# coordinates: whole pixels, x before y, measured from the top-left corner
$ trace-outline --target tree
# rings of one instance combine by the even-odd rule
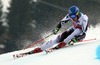
[[[28,25],[32,20],[32,0],[12,0],[10,4],[11,7],[8,8],[9,12],[7,17],[8,21],[10,34],[12,35],[12,40],[13,42],[11,43],[15,43],[17,39],[21,37],[21,35],[22,37],[24,33],[25,35],[26,30],[28,33],[27,29]]]
[[[4,14],[3,11],[3,5],[1,0],[0,1],[0,54],[5,52],[5,44],[8,39],[7,34],[7,27],[3,25],[4,23],[3,19],[4,21],[3,14]]]
[[[1,0],[0,1],[0,19],[1,21],[2,12],[2,8],[3,6]]]

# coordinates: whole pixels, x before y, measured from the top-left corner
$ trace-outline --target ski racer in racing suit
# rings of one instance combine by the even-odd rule
[[[62,26],[64,24],[68,22],[69,21],[73,22],[72,23],[72,26],[69,28],[64,32],[60,35],[56,36],[58,37],[53,40],[51,40],[45,43],[40,47],[36,48],[33,50],[27,53],[29,54],[38,53],[43,51],[51,47],[55,44],[58,43],[58,45],[54,48],[57,49],[64,47],[67,43],[68,45],[68,42],[76,36],[77,40],[76,38],[76,41],[83,40],[85,38],[88,25],[88,16],[84,14],[81,12],[80,11],[78,7],[76,6],[71,6],[68,11],[68,13],[59,23],[53,31],[54,34],[58,34],[57,33]]]

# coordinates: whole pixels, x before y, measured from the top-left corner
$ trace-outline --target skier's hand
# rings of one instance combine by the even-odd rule
[[[52,33],[56,35],[59,30],[59,28],[55,28],[52,32],[54,32]]]
[[[83,31],[82,37],[85,38],[86,37],[86,33],[84,32]]]

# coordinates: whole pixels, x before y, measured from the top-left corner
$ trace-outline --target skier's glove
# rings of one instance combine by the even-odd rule
[[[82,35],[85,35],[86,37],[86,33],[84,31]]]
[[[52,33],[56,35],[59,30],[59,28],[55,28],[52,32],[54,32]]]
[[[86,33],[84,32],[83,31],[82,37],[85,38],[86,37]]]

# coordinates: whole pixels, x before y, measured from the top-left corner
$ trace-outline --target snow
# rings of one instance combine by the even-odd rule
[[[10,6],[9,4],[11,0],[1,0],[3,5],[3,12],[8,12],[7,7],[11,7]]]
[[[100,54],[96,54],[99,53],[100,49],[100,48],[97,48],[100,46],[100,36],[97,36],[99,35],[99,31],[100,31],[99,27],[95,27],[97,28],[90,28],[88,33],[87,31],[87,35],[86,39],[89,39],[96,38],[96,40],[87,41],[83,42],[77,43],[73,46],[66,47],[55,51],[47,54],[48,53],[44,52],[39,53],[26,56],[25,56],[21,58],[14,59],[13,56],[13,54],[15,54],[23,52],[27,52],[33,49],[33,48],[28,49],[24,50],[15,51],[13,52],[7,53],[0,55],[0,65],[100,65],[100,60],[97,59],[98,55],[100,58]],[[94,34],[95,34],[97,35],[93,35]],[[98,49],[98,52],[97,50]]]
[[[53,52],[49,53],[48,54],[44,52],[36,54],[25,56],[21,58],[14,59],[12,55],[15,53],[19,53],[21,52],[17,51],[1,55],[0,56],[0,65],[23,65],[21,64],[26,65],[57,65],[55,64],[60,65],[100,65],[99,59],[98,61],[96,58],[96,54],[95,56],[96,51],[95,53],[96,48],[99,44],[97,43],[100,41],[91,41],[93,42],[79,43],[78,43],[73,46],[68,47],[57,50]],[[26,52],[25,50],[22,51]]]

